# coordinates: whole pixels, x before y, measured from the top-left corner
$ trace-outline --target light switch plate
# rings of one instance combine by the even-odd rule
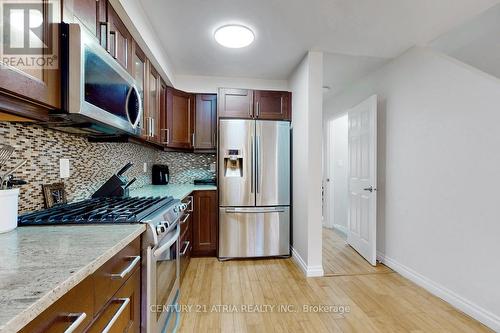
[[[147,173],[147,162],[144,162],[143,167],[143,172],[146,173]]]
[[[216,170],[216,163],[211,163],[210,166],[210,170],[211,172],[215,172]]]
[[[59,160],[60,164],[60,178],[69,178],[70,174],[70,164],[69,159],[61,159]]]

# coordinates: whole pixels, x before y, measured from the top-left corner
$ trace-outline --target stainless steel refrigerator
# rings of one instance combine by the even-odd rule
[[[225,119],[220,121],[218,158],[219,162],[218,180],[219,184],[219,258],[223,259],[248,257],[289,256],[290,250],[290,123],[285,121],[243,120],[239,119]]]

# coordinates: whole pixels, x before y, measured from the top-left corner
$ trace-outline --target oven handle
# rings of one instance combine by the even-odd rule
[[[178,239],[180,235],[180,228],[177,228],[177,230],[174,236],[163,245],[162,245],[155,250],[154,250],[153,254],[155,258],[158,257],[159,257],[171,247],[171,245],[175,243]]]

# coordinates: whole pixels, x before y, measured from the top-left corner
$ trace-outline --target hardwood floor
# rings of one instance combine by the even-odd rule
[[[323,265],[325,276],[346,275],[375,274],[392,272],[392,270],[382,264],[380,264],[375,267],[371,265],[363,258],[351,247],[346,243],[345,238],[340,232],[334,229],[323,228]]]
[[[180,303],[183,307],[179,332],[300,332],[439,332],[493,332],[466,315],[454,309],[449,305],[396,273],[339,276],[316,278],[306,278],[291,259],[284,259],[220,262],[214,258],[193,258],[187,270],[181,289]],[[305,305],[318,305],[333,306],[326,312],[304,311]],[[340,305],[345,309],[343,313],[339,310]],[[261,305],[261,308],[247,307]],[[226,309],[218,305],[227,305]]]

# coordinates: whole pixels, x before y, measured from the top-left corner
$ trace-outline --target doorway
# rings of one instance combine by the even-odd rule
[[[373,96],[344,113],[328,121],[325,130],[324,173],[323,249],[323,266],[325,275],[351,275],[392,272],[387,267],[376,263],[376,132],[376,119],[377,97]]]

